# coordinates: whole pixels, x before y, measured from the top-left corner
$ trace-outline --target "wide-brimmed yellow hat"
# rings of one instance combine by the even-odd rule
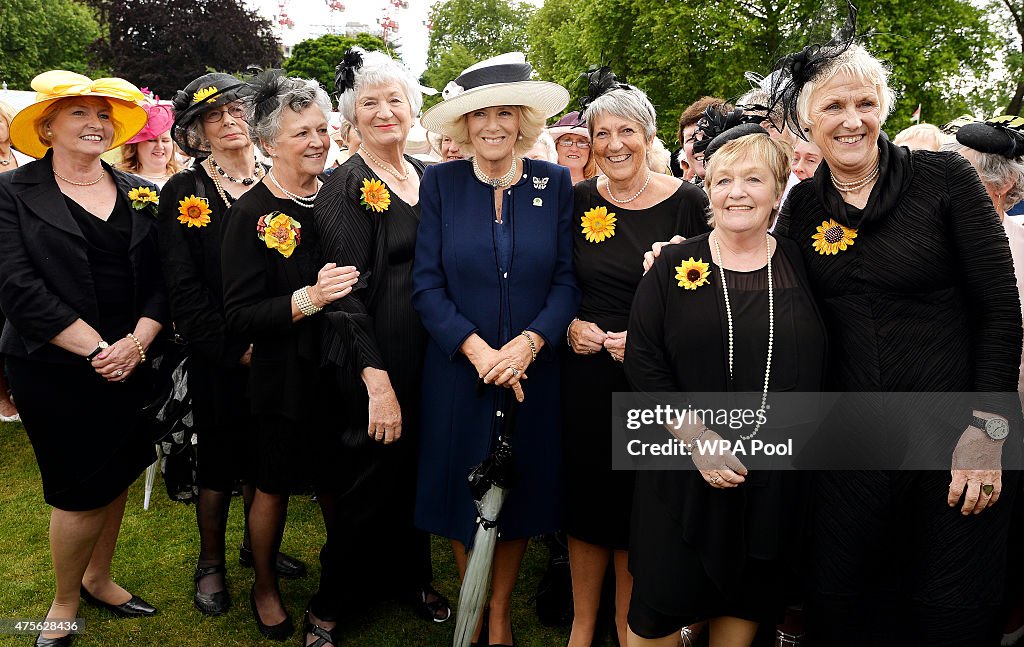
[[[111,149],[119,146],[131,138],[147,124],[148,114],[142,106],[145,97],[136,86],[121,78],[104,78],[93,80],[83,75],[64,70],[52,70],[38,75],[31,81],[31,87],[37,92],[36,101],[23,109],[15,116],[10,125],[10,136],[13,146],[19,151],[36,158],[44,157],[49,146],[39,139],[35,126],[38,119],[50,105],[63,99],[78,97],[101,97],[107,99],[111,105],[112,119],[116,125],[114,141],[110,145]]]

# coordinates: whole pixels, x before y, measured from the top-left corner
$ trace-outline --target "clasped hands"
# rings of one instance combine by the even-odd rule
[[[110,382],[121,382],[127,379],[140,362],[141,358],[134,342],[126,337],[113,343],[94,358],[90,364],[99,375]]]
[[[570,346],[576,354],[587,355],[594,354],[606,349],[616,361],[623,362],[624,358],[627,331],[613,332],[603,331],[592,322],[577,319],[572,322],[568,329],[568,338]]]
[[[462,351],[470,361],[485,384],[491,384],[512,389],[518,402],[524,402],[524,393],[521,382],[527,379],[526,370],[534,359],[528,339],[521,335],[516,336],[499,349],[495,350],[475,333],[463,343]],[[535,344],[543,343],[538,335],[534,335]]]

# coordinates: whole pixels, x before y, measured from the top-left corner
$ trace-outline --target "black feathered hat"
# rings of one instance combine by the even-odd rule
[[[171,131],[173,139],[184,152],[193,157],[202,157],[209,153],[194,133],[189,133],[189,126],[203,113],[210,109],[218,107],[244,97],[250,92],[247,85],[235,77],[228,74],[215,72],[203,75],[190,82],[183,90],[177,90],[172,102],[175,118]]]
[[[975,122],[961,126],[956,133],[956,139],[960,144],[982,153],[995,154],[1011,159],[1016,159],[1024,157],[1024,117],[1009,115],[1004,115],[982,122]]]
[[[693,151],[697,154],[703,153],[705,157],[705,164],[712,151],[711,148],[714,142],[723,135],[743,126],[745,131],[735,137],[762,132],[767,134],[766,130],[759,125],[765,118],[762,114],[748,114],[740,107],[727,111],[719,107],[709,106],[697,122],[697,131],[701,134],[701,138],[696,140],[693,145]],[[717,145],[719,147],[729,139],[724,139]],[[756,126],[752,129],[746,126]]]

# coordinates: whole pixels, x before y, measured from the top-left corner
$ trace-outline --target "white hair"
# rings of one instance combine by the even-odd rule
[[[357,47],[353,47],[361,54],[363,63],[355,72],[354,87],[346,90],[338,95],[338,108],[344,119],[352,124],[356,124],[355,111],[356,101],[362,89],[385,85],[397,85],[404,93],[411,109],[411,116],[417,116],[422,108],[423,98],[418,80],[399,62],[380,51],[366,51]]]
[[[815,91],[840,73],[844,73],[875,87],[880,109],[880,124],[884,124],[894,105],[895,93],[888,85],[890,71],[883,63],[858,44],[854,43],[844,52],[827,63],[814,80],[808,82],[801,88],[796,107],[801,127],[815,125],[810,115],[812,99]]]
[[[591,102],[584,112],[583,119],[587,122],[590,135],[593,140],[595,118],[604,114],[609,114],[638,123],[643,127],[645,139],[649,141],[657,134],[657,117],[655,108],[643,91],[630,85],[628,89],[616,88],[607,92]]]

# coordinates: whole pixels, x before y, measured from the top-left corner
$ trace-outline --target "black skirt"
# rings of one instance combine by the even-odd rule
[[[129,487],[155,458],[153,442],[142,433],[138,424],[137,413],[141,404],[141,383],[130,378],[123,382],[106,382],[84,359],[80,365],[50,363],[7,356],[7,373],[25,428],[33,447],[40,470],[46,503],[61,510],[82,511],[100,508],[110,503]]]

